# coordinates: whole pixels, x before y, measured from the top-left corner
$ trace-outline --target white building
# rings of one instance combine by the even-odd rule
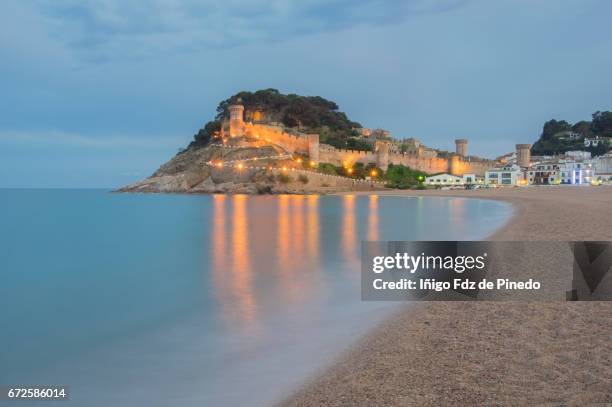
[[[522,182],[523,178],[520,168],[516,165],[502,167],[489,169],[485,173],[485,184],[489,185],[512,186],[518,185]]]
[[[425,184],[433,186],[452,186],[454,185],[459,186],[463,185],[463,181],[462,177],[455,176],[450,174],[440,174],[431,176],[425,178]]]
[[[612,152],[608,152],[608,153],[602,156],[597,157],[594,159],[595,177],[595,181],[600,182],[607,183],[612,182]]]
[[[470,185],[483,184],[484,182],[484,177],[471,173],[469,174],[464,174],[462,177],[462,181],[464,185]]]
[[[590,185],[595,174],[595,169],[591,160],[581,160],[573,159],[571,154],[566,154],[564,158],[556,158],[536,163],[527,172],[529,185]],[[586,155],[576,155],[582,157],[586,157]]]
[[[568,158],[576,160],[581,160],[583,161],[592,159],[591,158],[591,152],[587,151],[568,151],[564,153],[565,158]]]
[[[529,185],[554,185],[558,183],[559,177],[559,170],[558,163],[550,161],[542,161],[535,164],[531,166],[527,172],[527,178]]]
[[[572,184],[577,185],[590,184],[594,175],[594,169],[591,163],[584,161],[582,162],[570,160],[561,160],[558,165],[558,175],[560,184]]]

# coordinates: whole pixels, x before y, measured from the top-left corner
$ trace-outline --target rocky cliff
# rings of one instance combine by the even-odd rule
[[[142,181],[120,188],[118,192],[198,193],[240,193],[251,194],[274,193],[313,193],[330,192],[361,188],[366,189],[371,185],[345,178],[316,173],[303,170],[302,164],[298,163],[280,147],[272,145],[259,147],[241,146],[236,145],[225,147],[214,143],[202,148],[190,148],[174,157],[162,166],[150,177]]]

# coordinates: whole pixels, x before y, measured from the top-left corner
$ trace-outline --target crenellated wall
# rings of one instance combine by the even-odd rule
[[[340,166],[343,165],[357,163],[361,163],[368,164],[366,163],[376,162],[376,154],[369,151],[365,151],[341,149],[337,149],[324,145],[319,148],[319,161],[329,163]]]
[[[416,170],[422,171],[429,174],[440,173],[449,173],[455,175],[462,175],[468,173],[484,176],[486,170],[494,167],[495,163],[493,160],[485,160],[465,157],[463,158],[455,154],[451,155],[450,158],[440,157],[421,157],[416,154],[395,154],[389,153],[385,164],[384,153],[381,157],[379,153],[331,148],[323,144],[319,150],[319,161],[331,163],[335,165],[349,165],[355,163],[374,163],[379,167],[386,170],[388,164],[401,164]]]
[[[278,144],[290,152],[301,152],[308,153],[309,149],[309,138],[305,136],[295,135],[290,134],[284,131],[282,127],[249,123],[244,123],[244,131],[246,136],[260,139],[274,144]]]
[[[328,145],[319,143],[319,138],[318,134],[299,135],[289,134],[280,126],[257,124],[244,122],[244,134],[249,137],[258,139],[262,142],[277,144],[291,153],[297,152],[308,154],[314,162],[325,162],[340,166],[361,163],[365,164],[373,163],[386,171],[388,164],[401,164],[417,170],[431,174],[436,173],[449,173],[455,175],[462,175],[468,173],[484,175],[485,171],[495,165],[494,160],[486,160],[474,157],[463,157],[457,154],[452,154],[448,157],[436,157],[418,153],[418,151],[406,153],[390,153],[387,142],[376,142],[374,148],[375,152],[343,149],[338,149]]]

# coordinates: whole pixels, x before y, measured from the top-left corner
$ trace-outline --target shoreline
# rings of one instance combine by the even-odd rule
[[[331,363],[331,368],[323,371],[279,404],[285,406],[405,405],[411,406],[470,405],[580,405],[612,402],[612,344],[609,330],[612,325],[612,302],[428,302],[407,304],[363,337],[353,346]],[[612,240],[612,188],[608,187],[563,187],[516,188],[462,191],[390,191],[354,192],[359,195],[434,196],[500,200],[510,203],[514,210],[508,221],[485,240],[531,241],[546,240],[560,242],[578,240]],[[542,258],[553,256],[557,253],[545,253]]]

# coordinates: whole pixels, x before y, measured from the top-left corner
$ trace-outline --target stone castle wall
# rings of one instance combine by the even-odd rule
[[[457,155],[453,155],[449,158],[441,157],[425,157],[409,153],[399,154],[388,153],[387,158],[380,156],[378,152],[362,151],[342,149],[336,149],[330,146],[325,145],[321,145],[319,151],[319,161],[329,163],[340,166],[345,164],[360,163],[366,164],[370,163],[374,163],[379,167],[386,170],[389,164],[401,164],[416,170],[422,171],[429,174],[440,173],[449,173],[455,175],[461,175],[470,173],[482,176],[484,176],[486,170],[494,167],[495,163],[493,160],[485,160],[481,159],[460,157]]]
[[[431,174],[436,173],[450,173],[454,175],[462,175],[468,173],[482,175],[495,164],[493,160],[485,160],[478,158],[462,157],[456,154],[452,154],[448,157],[434,157],[421,155],[416,152],[404,153],[390,153],[388,144],[384,142],[376,142],[374,152],[343,149],[337,149],[331,146],[319,143],[319,138],[317,134],[297,135],[287,133],[282,127],[244,122],[242,126],[245,135],[251,138],[256,138],[262,143],[271,143],[279,145],[291,153],[297,152],[307,154],[316,162],[327,162],[338,166],[357,163],[367,164],[373,163],[386,171],[388,164],[401,164],[417,170]]]
[[[279,145],[291,152],[301,152],[308,153],[309,149],[309,141],[307,137],[298,135],[293,135],[283,131],[283,128],[279,126],[274,126],[248,123],[244,123],[244,134],[248,137],[256,138],[271,143]]]

